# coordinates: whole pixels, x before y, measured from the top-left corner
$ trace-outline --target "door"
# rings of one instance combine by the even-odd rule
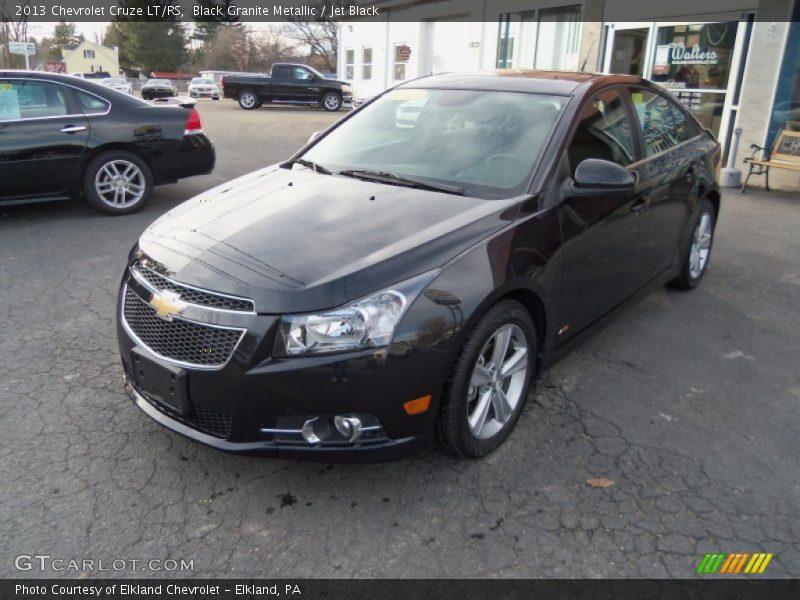
[[[621,24],[609,27],[607,49],[604,64],[604,71],[609,73],[631,75],[644,77],[649,67],[647,63],[648,57],[648,46],[651,30],[651,26],[643,27],[639,24],[632,26]]]
[[[65,86],[36,79],[0,79],[0,182],[0,199],[5,200],[68,196],[77,189],[80,179],[80,164],[89,132],[86,118]]]
[[[688,121],[683,111],[670,99],[651,90],[633,87],[629,91],[635,115],[636,130],[641,140],[643,159],[636,166],[640,184],[648,196],[648,205],[651,216],[651,232],[649,236],[647,252],[642,258],[653,278],[674,264],[678,258],[684,233],[689,224],[696,199],[699,163],[706,149],[706,143],[692,143],[691,138],[698,134],[695,124]]]
[[[630,112],[619,88],[603,90],[588,101],[581,113],[579,124],[570,142],[564,159],[569,165],[562,176],[560,188],[562,196],[559,210],[563,241],[561,306],[559,321],[559,342],[582,330],[631,295],[647,279],[647,270],[640,260],[647,250],[649,214],[647,210],[647,196],[638,184],[633,191],[597,191],[589,195],[576,193],[568,180],[582,161],[590,158],[610,161],[629,168],[635,163],[636,153]]]
[[[285,66],[277,66],[273,69],[272,78],[272,91],[273,101],[292,103],[309,103],[319,101],[321,94],[320,82],[315,74],[303,67]]]

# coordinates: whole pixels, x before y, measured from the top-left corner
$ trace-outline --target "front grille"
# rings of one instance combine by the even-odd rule
[[[228,439],[231,433],[232,417],[231,413],[220,412],[191,403],[191,411],[187,414],[181,415],[154,401],[147,395],[139,391],[148,403],[167,416],[192,428],[215,437],[223,439]]]
[[[179,294],[182,301],[189,303],[211,308],[244,312],[255,312],[254,303],[248,299],[234,297],[194,288],[174,281],[138,263],[132,269],[135,275],[137,274],[154,288],[158,290],[165,290]]]
[[[161,357],[189,365],[208,368],[219,368],[225,365],[232,355],[244,331],[240,329],[224,328],[194,322],[178,318],[167,320],[158,317],[155,310],[130,288],[126,288],[124,301],[123,316],[128,327],[144,346]]]

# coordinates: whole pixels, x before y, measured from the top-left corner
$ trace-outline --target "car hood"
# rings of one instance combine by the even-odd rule
[[[163,266],[178,281],[206,289],[252,298],[259,313],[303,312],[335,307],[397,282],[438,267],[494,231],[508,225],[516,216],[517,200],[486,200],[319,174],[299,166],[290,171],[273,165],[203,193],[175,208],[153,223],[140,238],[139,251]]]

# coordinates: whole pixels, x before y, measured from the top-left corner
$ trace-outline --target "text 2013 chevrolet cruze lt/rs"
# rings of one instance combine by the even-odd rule
[[[460,457],[482,457],[501,445],[515,425],[535,375],[628,300],[654,286],[670,282],[686,290],[698,285],[708,265],[720,199],[714,176],[720,150],[713,138],[671,95],[639,78],[544,72],[503,71],[482,75],[437,75],[410,82],[385,93],[342,120],[285,163],[254,172],[189,200],[150,225],[132,252],[119,297],[119,345],[129,393],[142,410],[169,429],[221,450],[288,456],[390,458],[437,441],[448,451]],[[419,111],[412,124],[398,117],[398,109],[412,101]]]

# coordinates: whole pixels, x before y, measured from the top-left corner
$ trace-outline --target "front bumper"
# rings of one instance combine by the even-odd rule
[[[187,383],[189,410],[180,415],[136,385],[132,355],[135,348],[156,363],[165,360],[135,336],[123,313],[123,290],[118,308],[118,342],[125,373],[126,391],[137,406],[149,416],[172,431],[222,451],[278,457],[350,461],[379,461],[399,458],[431,445],[436,406],[446,366],[446,357],[442,351],[393,347],[335,355],[294,358],[270,357],[278,318],[270,315],[213,313],[210,318],[216,325],[237,326],[247,329],[229,360],[219,368],[198,368],[181,364]],[[310,443],[298,435],[282,435],[275,431],[298,430],[310,419],[330,420],[336,415],[366,415],[380,426],[379,432],[351,442],[341,439]],[[403,403],[426,395],[433,397],[430,409],[423,414],[407,415]],[[190,314],[194,319],[201,318],[201,310]],[[127,274],[123,284],[128,285],[132,278]]]
[[[191,97],[214,97],[218,98],[220,95],[219,89],[215,91],[211,90],[190,90],[189,93]]]
[[[142,89],[142,98],[153,98],[172,97],[176,96],[173,90],[162,90],[146,89]]]

